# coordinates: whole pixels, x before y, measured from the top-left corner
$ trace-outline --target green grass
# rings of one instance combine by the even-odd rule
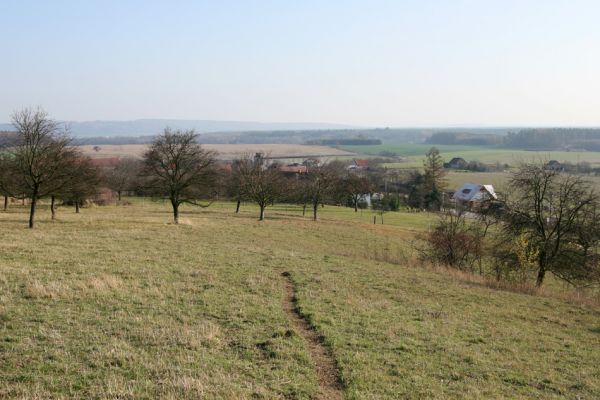
[[[596,166],[600,164],[600,152],[595,152],[533,151],[493,148],[476,146],[435,145],[440,151],[446,162],[455,157],[461,157],[468,161],[479,161],[488,164],[507,164],[514,166],[522,162],[557,160],[561,162],[570,162],[574,163],[586,161]],[[421,167],[423,158],[426,153],[433,145],[423,144],[413,144],[385,145],[361,146],[340,146],[344,150],[372,156],[378,155],[382,151],[390,151],[407,158],[407,162],[393,164],[392,166],[403,168],[410,167]]]
[[[0,215],[0,398],[289,398],[308,399],[314,395],[317,385],[313,365],[302,338],[290,333],[293,325],[283,310],[282,271],[289,271],[297,286],[299,306],[331,348],[344,380],[346,399],[411,398],[600,398],[600,311],[548,298],[494,290],[450,275],[415,266],[410,244],[416,233],[428,227],[433,217],[426,214],[386,213],[385,224],[372,225],[372,213],[326,206],[318,223],[302,217],[299,208],[286,206],[268,209],[266,222],[256,222],[257,209],[245,205],[237,216],[231,204],[221,203],[207,209],[183,208],[184,225],[174,226],[166,204],[137,200],[130,206],[90,207],[77,216],[70,208],[59,208],[59,220],[51,224],[47,210],[41,210],[37,229],[26,230],[26,211],[18,206]]]

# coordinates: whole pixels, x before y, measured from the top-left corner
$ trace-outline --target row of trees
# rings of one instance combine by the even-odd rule
[[[264,219],[266,207],[280,201],[299,203],[312,208],[313,218],[317,220],[319,206],[328,203],[338,204],[349,203],[357,209],[363,197],[372,192],[373,184],[367,177],[346,172],[342,164],[335,162],[312,168],[308,174],[287,176],[260,156],[246,156],[234,161],[229,169],[217,162],[215,153],[204,149],[197,142],[197,135],[192,131],[173,131],[168,128],[156,138],[144,155],[142,160],[124,159],[110,167],[96,167],[90,158],[83,156],[72,143],[62,126],[41,110],[25,109],[14,114],[11,119],[17,133],[5,137],[0,155],[0,191],[4,196],[6,208],[9,197],[28,198],[30,202],[29,228],[34,228],[38,199],[49,198],[52,215],[54,220],[57,200],[75,205],[76,212],[85,200],[95,196],[102,185],[116,191],[119,201],[124,191],[134,191],[139,194],[168,199],[172,206],[174,223],[179,223],[179,209],[182,203],[205,207],[221,195],[238,201],[237,212],[242,201],[252,201],[260,206],[259,220]]]

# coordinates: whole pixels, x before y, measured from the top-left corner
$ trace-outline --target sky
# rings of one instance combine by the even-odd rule
[[[600,1],[505,0],[499,1],[428,0],[228,1],[135,1],[54,1],[0,0],[0,122],[9,122],[10,114],[21,107],[41,106],[58,120],[127,120],[145,118],[168,118],[276,122],[325,122],[378,127],[455,126],[600,126]]]

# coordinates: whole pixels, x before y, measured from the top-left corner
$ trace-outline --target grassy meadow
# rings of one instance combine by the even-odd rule
[[[552,298],[491,289],[479,282],[418,265],[411,245],[433,220],[432,214],[386,213],[384,225],[373,225],[371,213],[326,206],[318,223],[302,217],[298,207],[284,206],[267,209],[267,221],[257,222],[257,208],[243,205],[241,214],[233,214],[233,204],[221,203],[207,209],[183,207],[180,226],[173,225],[167,204],[135,199],[130,206],[87,207],[78,215],[70,207],[60,207],[57,221],[52,223],[47,209],[40,210],[38,226],[33,230],[26,229],[27,211],[18,205],[0,216],[0,398],[40,398],[132,399],[136,398],[311,399],[317,391],[315,368],[303,338],[297,334],[282,305],[285,296],[282,272],[288,272],[297,289],[297,307],[324,339],[340,372],[345,399],[422,398],[453,399],[470,398],[600,398],[600,309]]]

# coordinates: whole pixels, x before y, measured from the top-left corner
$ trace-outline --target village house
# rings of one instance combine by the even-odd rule
[[[452,198],[459,205],[469,208],[486,208],[490,203],[498,198],[492,185],[483,185],[470,183],[466,183],[455,192]]]

